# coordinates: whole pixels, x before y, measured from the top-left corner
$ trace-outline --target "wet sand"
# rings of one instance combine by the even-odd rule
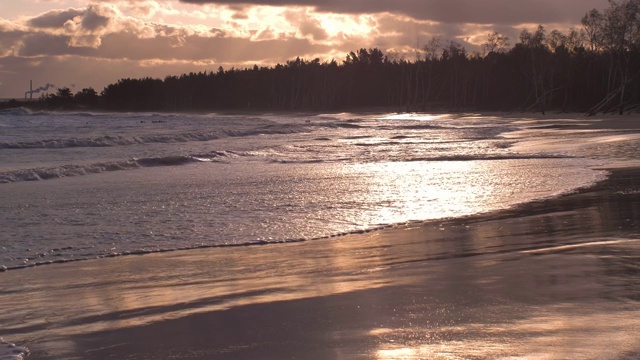
[[[498,358],[555,359],[615,359],[640,357],[640,208],[640,169],[615,169],[610,179],[589,190],[550,200],[528,204],[509,211],[350,236],[292,244],[196,250],[95,260],[10,271],[0,275],[4,285],[0,291],[0,337],[29,348],[33,359],[409,359],[475,359]]]

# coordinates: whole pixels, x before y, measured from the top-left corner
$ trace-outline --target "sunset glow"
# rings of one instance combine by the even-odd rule
[[[115,0],[105,1],[65,0],[49,1],[31,0],[26,2],[3,2],[0,7],[0,98],[22,97],[32,79],[35,87],[49,83],[77,91],[85,87],[94,87],[99,93],[105,85],[126,77],[162,77],[197,71],[214,71],[219,68],[246,68],[254,65],[271,66],[297,58],[343,61],[350,51],[375,47],[395,57],[413,59],[420,48],[434,36],[462,43],[469,53],[479,50],[488,32],[497,31],[515,40],[522,29],[544,24],[552,28],[565,29],[579,25],[580,19],[589,9],[606,7],[607,0],[567,1],[536,0],[514,6],[511,2],[496,0],[479,3],[468,0],[449,1],[444,5],[438,1],[355,1],[345,2],[298,0],[229,2],[214,0]]]

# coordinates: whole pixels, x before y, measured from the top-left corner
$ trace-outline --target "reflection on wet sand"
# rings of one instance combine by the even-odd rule
[[[640,281],[638,265],[640,258],[640,192],[633,192],[638,172],[619,171],[595,190],[529,205],[507,212],[332,239],[281,245],[189,251],[81,262],[58,267],[54,273],[43,267],[5,273],[11,286],[0,291],[0,302],[13,313],[0,312],[0,337],[21,337],[37,359],[101,359],[113,356],[135,359],[172,358],[184,359],[283,358],[473,359],[521,357],[535,359],[562,358],[634,358],[640,354],[640,345],[634,336],[640,328]]]
[[[446,282],[436,283],[430,282],[428,287],[408,287],[404,295],[414,299],[424,297],[389,328],[372,330],[371,335],[379,337],[379,347],[375,357],[381,359],[432,358],[436,359],[501,358],[520,357],[538,359],[598,359],[617,358],[631,354],[640,355],[640,347],[635,331],[640,325],[638,302],[640,291],[637,274],[629,276],[621,263],[611,264],[610,259],[617,258],[620,253],[635,255],[635,262],[640,251],[640,239],[618,239],[610,241],[595,242],[584,246],[570,246],[560,251],[552,251],[533,254],[529,251],[501,256],[502,260],[486,263],[469,259],[461,259],[456,267],[464,271],[448,268],[454,275]],[[432,298],[424,296],[428,292],[435,294]]]
[[[376,353],[376,359],[492,359],[515,358],[538,359],[602,359],[637,358],[640,354],[636,332],[628,331],[638,327],[636,303],[593,311],[593,307],[585,307],[578,305],[567,305],[549,306],[542,308],[533,307],[526,318],[512,322],[500,324],[466,324],[462,326],[442,327],[435,329],[386,329],[391,336],[378,335],[385,344]]]

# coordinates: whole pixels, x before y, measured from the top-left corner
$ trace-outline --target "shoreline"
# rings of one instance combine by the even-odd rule
[[[236,109],[180,110],[171,111],[167,110],[112,110],[96,107],[61,108],[53,109],[28,106],[29,102],[17,107],[0,109],[2,111],[24,108],[30,111],[44,111],[66,113],[91,112],[108,114],[131,113],[176,114],[200,114],[243,115],[267,114],[306,115],[334,114],[349,113],[369,115],[393,113],[398,114],[432,114],[436,115],[447,114],[459,115],[464,114],[477,114],[485,116],[498,116],[508,118],[513,117],[532,116],[550,120],[568,117],[584,119],[613,118],[636,117],[640,116],[640,111],[628,111],[621,115],[616,112],[599,113],[591,115],[586,112],[578,111],[565,111],[557,109],[550,109],[543,114],[539,111],[534,111],[517,109],[505,110],[476,109],[472,108],[450,111],[444,108],[421,110],[407,110],[402,106],[352,107],[318,110],[276,110],[252,108],[242,109]],[[6,103],[14,99],[7,99]]]
[[[36,359],[102,359],[112,357],[136,359],[337,358],[389,359],[400,358],[603,358],[640,357],[640,346],[632,335],[640,325],[640,283],[637,276],[640,247],[640,170],[630,159],[627,163],[593,168],[610,172],[607,179],[568,194],[517,205],[512,208],[456,218],[415,222],[304,241],[233,246],[210,246],[90,259],[17,269],[0,273],[5,285],[0,294],[5,311],[0,312],[0,339],[28,348]],[[562,142],[563,131],[597,131],[590,145],[626,142],[619,152],[601,151],[634,160],[640,148],[634,145],[639,117],[587,118],[541,117],[519,117],[531,127],[514,137],[525,140],[529,132],[548,142]]]
[[[431,225],[429,224],[479,220],[479,221],[503,217],[518,211],[521,207],[526,207],[532,204],[551,200],[578,193],[595,191],[606,179],[588,187],[578,188],[570,192],[551,198],[545,198],[526,203],[516,205],[510,208],[457,217],[425,220],[420,221],[416,220],[408,222],[377,226],[370,228],[341,233],[331,234],[315,238],[303,239],[290,239],[279,241],[258,240],[240,243],[200,245],[192,247],[127,251],[120,253],[112,253],[90,258],[66,259],[50,260],[38,263],[33,263],[8,267],[0,264],[0,273],[35,268],[80,262],[132,256],[143,256],[166,253],[186,251],[212,250],[216,249],[273,246],[305,242],[325,241],[337,238],[364,235],[377,232],[391,231],[395,229],[401,230],[411,228]],[[615,171],[633,171],[634,167],[618,167]],[[604,170],[610,173],[613,169],[604,167],[597,170]]]
[[[553,357],[580,358],[587,351],[599,358],[640,355],[640,348],[626,337],[612,338],[640,326],[637,279],[631,271],[640,255],[640,197],[639,168],[613,169],[609,178],[589,189],[495,213],[304,242],[240,248],[199,249],[59,264],[53,273],[43,266],[0,274],[12,285],[0,293],[0,299],[13,313],[2,315],[0,337],[30,349],[34,359],[101,359],[110,356],[144,359],[172,356],[179,359],[238,358],[396,358],[440,358],[448,354],[461,357],[540,356],[551,350]],[[578,341],[590,331],[620,347]],[[570,321],[583,327],[561,328],[559,321]],[[548,335],[527,328],[533,326],[550,328]],[[69,298],[74,298],[74,308],[68,309]]]

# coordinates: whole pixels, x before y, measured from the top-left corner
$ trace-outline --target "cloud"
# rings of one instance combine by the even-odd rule
[[[121,15],[113,8],[109,6],[99,5],[90,5],[83,9],[72,8],[64,10],[52,10],[30,19],[26,23],[34,36],[40,35],[45,36],[49,34],[59,35],[64,34],[69,36],[65,44],[70,47],[98,47],[101,43],[101,36],[113,30],[108,27]],[[30,34],[25,45],[27,47],[31,46],[29,40],[36,40]],[[48,49],[52,47],[44,44]]]
[[[66,35],[43,33],[34,33],[23,37],[19,49],[15,55],[21,57],[33,58],[38,57],[61,56],[66,56],[70,55],[77,56],[94,56],[96,49],[79,46],[70,46],[74,38],[70,36]]]
[[[25,32],[17,29],[3,29],[0,26],[0,57],[4,56],[8,56],[16,52],[20,44],[21,39],[23,39],[25,35]]]
[[[84,29],[88,31],[94,31],[106,27],[112,17],[116,16],[116,12],[110,7],[98,5],[91,5],[83,9],[72,8],[64,10],[53,10],[42,14],[28,20],[27,25],[34,28],[50,29],[63,28],[69,22],[73,22],[78,24]]]
[[[525,1],[501,0],[399,0],[392,1],[382,0],[243,0],[234,4],[277,6],[297,6],[312,7],[322,12],[355,14],[372,13],[389,13],[400,14],[420,20],[428,20],[442,22],[492,24],[551,23],[564,22],[577,22],[585,12],[593,8],[602,8],[607,6],[607,0],[532,0]],[[196,4],[228,4],[223,0],[181,0],[182,2]]]
[[[328,51],[328,47],[324,45],[313,44],[307,39],[290,38],[284,39],[280,38],[258,41],[246,38],[220,37],[202,37],[197,34],[188,34],[183,31],[169,28],[162,31],[165,35],[146,38],[141,38],[129,32],[122,32],[105,35],[100,38],[100,44],[97,48],[89,44],[82,46],[69,46],[71,41],[78,38],[65,35],[60,35],[41,33],[31,34],[22,38],[22,45],[16,55],[24,57],[78,56],[117,60],[141,60],[188,61],[215,60],[220,62],[241,64],[246,63],[264,63],[273,64],[298,56],[302,57]],[[90,38],[80,40],[90,43],[97,40]]]
[[[320,20],[311,16],[307,12],[293,11],[289,11],[285,13],[285,19],[299,29],[300,34],[304,37],[309,37],[313,40],[325,40],[329,37],[326,31],[322,26]]]
[[[87,11],[83,9],[69,9],[65,10],[53,10],[33,18],[26,23],[31,27],[38,28],[52,28],[50,29],[60,28],[64,27],[68,21],[73,21],[75,17],[80,17]]]
[[[83,16],[81,22],[83,29],[93,32],[107,27],[112,17],[116,15],[112,9],[103,7],[95,6],[89,6],[87,10]]]

